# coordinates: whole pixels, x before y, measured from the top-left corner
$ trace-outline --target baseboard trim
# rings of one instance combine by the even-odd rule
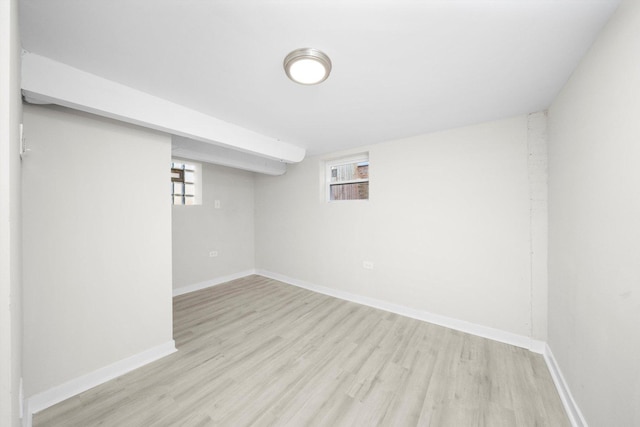
[[[256,274],[256,269],[250,269],[244,271],[228,275],[205,281],[181,287],[177,288],[173,290],[173,297],[215,286],[234,280],[245,277],[251,275]]]
[[[573,427],[588,427],[587,423],[571,393],[568,385],[548,344],[546,346],[543,354],[544,358],[562,402]]]
[[[170,341],[114,363],[50,389],[27,398],[25,402],[25,415],[23,418],[23,427],[32,427],[32,415],[67,399],[101,384],[164,357],[177,351],[174,340]]]
[[[527,349],[535,353],[542,354],[570,421],[573,427],[589,427],[573,397],[549,345],[545,342],[509,332],[400,305],[314,284],[262,269],[253,269],[178,288],[173,290],[173,296],[181,295],[221,284],[251,275],[256,274],[302,288],[330,296],[435,324],[496,341]],[[175,352],[175,342],[172,340],[166,343],[117,362],[25,399],[24,403],[25,413],[23,420],[23,427],[32,427],[32,416],[36,413],[87,390]]]
[[[296,279],[277,273],[257,268],[256,274],[319,293],[405,316],[485,338],[504,343],[527,349],[535,353],[544,354],[546,342],[535,340],[529,337],[473,323],[407,307],[401,305],[325,287]]]

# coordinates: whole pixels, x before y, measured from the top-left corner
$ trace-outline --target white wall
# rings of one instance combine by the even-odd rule
[[[541,317],[532,312],[530,193],[528,177],[528,117],[519,117],[365,147],[370,156],[370,201],[324,202],[323,177],[323,158],[312,157],[297,165],[289,165],[286,175],[279,177],[256,176],[256,267],[310,283],[438,314],[530,337],[532,333],[531,319]],[[363,270],[362,261],[374,262],[374,270]],[[336,157],[338,152],[325,157]]]
[[[24,336],[24,366],[25,392],[28,397],[172,340],[171,251],[171,211],[168,193],[170,178],[170,138],[166,135],[59,107],[24,106],[25,133],[30,151],[23,162]]]
[[[531,288],[532,332],[532,338],[542,341],[547,341],[548,317],[548,124],[547,111],[530,114],[528,120],[528,162],[530,214]]]
[[[640,1],[626,1],[620,6],[549,111],[550,142],[549,203],[550,208],[549,277],[549,343],[579,406],[590,426],[640,426],[640,267],[640,75]]]
[[[202,205],[182,206],[173,206],[172,211],[173,257],[173,288],[178,289],[254,269],[254,178],[252,173],[231,168],[202,163]],[[218,257],[209,257],[211,251],[218,251]],[[215,200],[219,200],[221,208],[215,208]]]
[[[22,373],[22,318],[21,259],[20,212],[21,208],[20,185],[19,130],[22,113],[20,91],[20,44],[18,26],[18,0],[0,1],[0,424],[4,426],[19,426],[19,386]]]

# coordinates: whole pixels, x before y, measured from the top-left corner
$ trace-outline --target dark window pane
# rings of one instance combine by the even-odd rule
[[[361,183],[339,184],[332,184],[330,187],[330,200],[351,200],[368,199],[369,193],[369,182],[363,182]]]
[[[369,164],[367,163],[359,163],[357,167],[357,178],[360,179],[367,179],[369,178],[368,171]]]
[[[184,179],[184,171],[180,170],[181,169],[172,168],[171,171],[171,181],[174,182],[182,182]]]

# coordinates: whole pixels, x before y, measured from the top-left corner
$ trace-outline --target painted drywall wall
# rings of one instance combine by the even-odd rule
[[[317,285],[389,302],[526,336],[532,335],[531,276],[530,249],[530,193],[528,177],[528,116],[519,117],[365,147],[360,150],[308,158],[300,164],[289,166],[286,175],[279,177],[256,176],[256,267]],[[368,150],[370,158],[370,201],[326,202],[324,198],[324,163],[325,159]],[[363,269],[363,261],[373,262],[373,270]]]
[[[202,204],[190,206],[172,206],[173,259],[173,288],[177,289],[254,269],[254,173],[216,165],[202,163]],[[209,255],[214,251],[218,253],[214,258]],[[219,200],[219,207],[214,203]]]
[[[20,382],[22,374],[22,337],[21,220],[20,159],[19,154],[19,128],[22,114],[20,88],[20,45],[18,25],[18,0],[0,2],[0,425],[17,427],[20,423]]]
[[[172,340],[171,243],[171,208],[168,193],[170,178],[170,138],[166,135],[91,115],[61,108],[24,105],[25,136],[30,150],[23,161],[24,343],[24,377],[26,398]]]
[[[528,116],[528,164],[530,215],[531,292],[531,301],[532,323],[531,337],[542,342],[547,341],[548,319],[548,120],[547,111],[533,113]]]
[[[640,254],[640,169],[638,160],[640,153],[640,2],[626,0],[619,8],[549,110],[549,343],[570,388],[589,426],[640,426],[640,270],[637,265]]]

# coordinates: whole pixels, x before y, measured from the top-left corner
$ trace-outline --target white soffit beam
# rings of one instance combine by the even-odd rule
[[[286,171],[286,164],[278,161],[261,157],[215,145],[202,142],[174,135],[172,138],[172,156],[230,167],[270,175],[283,175]]]
[[[24,53],[22,61],[22,90],[26,98],[41,102],[47,102],[146,127],[208,143],[218,145],[288,163],[300,162],[305,157],[305,149],[290,143],[281,141],[215,118],[185,107],[86,72],[33,53]]]

